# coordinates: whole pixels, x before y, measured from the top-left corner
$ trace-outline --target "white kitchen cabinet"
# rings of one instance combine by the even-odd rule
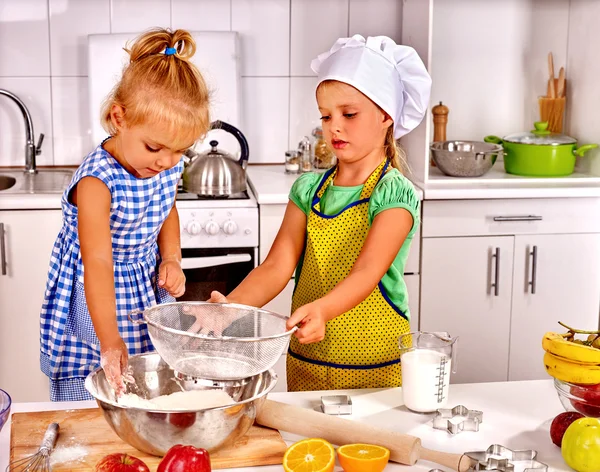
[[[600,234],[562,234],[556,235],[516,236],[515,241],[515,251],[513,295],[511,323],[509,373],[508,380],[523,380],[538,379],[547,377],[542,361],[541,340],[544,333],[548,331],[564,331],[558,321],[579,329],[593,330],[598,328],[599,320],[600,282]]]
[[[51,251],[62,222],[62,214],[60,210],[20,210],[18,211],[0,211],[0,223],[3,228],[4,257],[6,273],[0,269],[0,387],[10,394],[14,402],[45,401],[49,399],[49,388],[48,379],[40,370],[39,358],[40,352],[39,338],[40,334],[39,317],[44,295]]]
[[[286,286],[279,295],[270,302],[265,305],[264,308],[271,311],[282,315],[287,316],[291,315],[292,297],[295,283],[293,278],[291,279]]]
[[[478,382],[494,380],[528,380],[549,378],[543,366],[541,340],[545,331],[561,331],[558,320],[580,329],[598,329],[600,313],[600,199],[595,198],[566,199],[425,201],[423,207],[420,327],[427,331],[447,331],[460,337],[458,344],[458,372],[452,379],[456,382]],[[500,247],[498,297],[492,286],[496,273],[495,247]],[[481,293],[486,286],[489,293]]]
[[[420,329],[424,331],[447,331],[452,336],[458,336],[456,371],[451,377],[452,382],[458,383],[506,380],[508,370],[511,294],[512,286],[514,237],[455,237],[449,238],[431,238],[423,240],[421,284]]]

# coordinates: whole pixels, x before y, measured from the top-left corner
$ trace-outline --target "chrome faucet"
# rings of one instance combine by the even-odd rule
[[[19,107],[24,119],[25,125],[26,137],[25,160],[25,173],[29,174],[33,174],[37,173],[36,164],[36,156],[41,154],[41,148],[44,137],[44,134],[40,134],[39,140],[37,146],[34,142],[34,134],[32,118],[25,104],[14,94],[4,89],[0,89],[0,94],[12,99]]]

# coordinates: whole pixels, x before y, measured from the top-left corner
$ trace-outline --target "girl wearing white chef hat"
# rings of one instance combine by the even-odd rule
[[[316,96],[322,119],[324,136],[336,154],[338,165],[323,175],[315,173],[304,174],[294,183],[282,226],[267,258],[227,297],[226,301],[262,306],[278,295],[296,270],[296,283],[288,327],[301,326],[291,341],[287,363],[288,391],[400,386],[401,382],[400,354],[398,344],[399,335],[409,332],[410,317],[406,285],[403,279],[404,268],[412,240],[419,223],[419,201],[412,183],[401,174],[401,155],[395,140],[412,131],[422,120],[428,107],[431,80],[423,63],[413,48],[397,44],[389,38],[382,36],[366,38],[356,35],[337,40],[331,49],[312,61],[311,67],[319,75]],[[224,296],[214,292],[211,301],[224,301]]]

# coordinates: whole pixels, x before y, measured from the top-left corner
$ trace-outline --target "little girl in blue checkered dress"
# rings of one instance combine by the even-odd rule
[[[190,60],[195,51],[195,44],[189,32],[154,29],[141,35],[129,50],[130,62],[123,72],[122,78],[106,101],[102,116],[103,125],[110,136],[85,158],[62,197],[63,225],[52,251],[47,285],[41,315],[41,369],[50,379],[51,401],[92,399],[84,387],[85,377],[101,364],[117,395],[123,392],[128,356],[153,350],[146,327],[132,324],[127,317],[129,312],[173,300],[185,291],[185,277],[181,268],[180,230],[175,198],[183,167],[182,153],[209,130],[209,91],[200,73]]]

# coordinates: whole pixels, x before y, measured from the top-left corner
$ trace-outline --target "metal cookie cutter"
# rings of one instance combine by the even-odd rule
[[[347,415],[352,414],[352,402],[350,396],[346,395],[332,395],[328,396],[321,396],[321,408],[323,413],[333,415]]]
[[[468,452],[464,454],[471,459],[470,470],[494,470],[502,472],[544,472],[548,469],[547,465],[536,460],[537,451],[533,450],[513,450],[500,445],[492,445],[485,451]]]
[[[479,425],[482,421],[483,412],[476,410],[470,410],[462,405],[459,405],[451,409],[438,409],[433,419],[433,427],[436,429],[446,430],[452,434],[456,434],[462,431],[479,431]],[[457,420],[456,417],[461,417],[461,420]]]

